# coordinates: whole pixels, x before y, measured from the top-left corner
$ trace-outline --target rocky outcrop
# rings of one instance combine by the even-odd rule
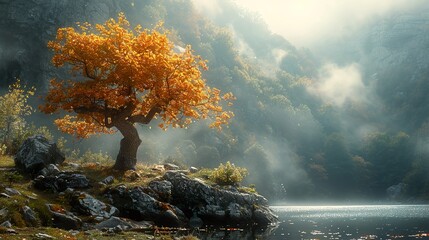
[[[169,171],[164,175],[164,179],[172,183],[172,197],[171,204],[175,205],[185,212],[189,216],[196,214],[206,224],[224,225],[235,224],[251,224],[268,225],[277,222],[277,218],[270,209],[268,205],[268,201],[262,196],[255,194],[241,193],[209,186],[202,181],[195,179],[191,179],[185,175],[179,172]]]
[[[207,185],[201,180],[188,178],[185,174],[178,171],[169,171],[163,176],[163,180],[155,180],[149,183],[147,187],[136,187],[128,188],[122,185],[111,188],[106,191],[106,196],[112,205],[118,208],[121,216],[138,221],[144,220],[153,221],[156,225],[174,227],[181,226],[200,227],[206,225],[216,225],[220,226],[231,225],[238,225],[257,224],[262,226],[266,226],[277,222],[277,218],[270,209],[268,205],[268,201],[263,197],[257,194],[241,193],[236,190],[231,189],[227,190]]]
[[[121,216],[138,221],[146,220],[155,222],[156,225],[161,226],[174,227],[185,226],[187,223],[187,219],[183,212],[178,208],[168,203],[158,201],[144,192],[143,187],[138,187],[128,188],[123,185],[118,186],[110,189],[106,192],[106,197],[110,200],[112,205],[118,208]]]
[[[37,173],[41,170],[46,167],[50,164],[61,164],[65,159],[64,155],[57,147],[55,143],[51,142],[43,136],[39,135],[36,135],[25,140],[15,157],[15,165],[24,172],[33,174]]]

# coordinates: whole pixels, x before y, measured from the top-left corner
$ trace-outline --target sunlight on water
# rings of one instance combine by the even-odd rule
[[[279,216],[281,222],[276,230],[270,235],[269,239],[429,239],[429,206],[425,205],[358,205],[356,206],[274,206],[272,208]]]
[[[358,205],[354,206],[275,206],[271,207],[278,213],[287,212],[289,216],[308,218],[324,218],[341,217],[345,218],[362,217],[366,218],[371,217],[404,218],[408,217],[417,218],[425,218],[429,217],[429,206],[425,205]]]

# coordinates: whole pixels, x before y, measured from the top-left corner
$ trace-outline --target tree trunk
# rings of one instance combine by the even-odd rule
[[[114,169],[123,171],[135,169],[136,164],[137,160],[137,151],[142,141],[140,140],[137,129],[133,125],[133,124],[126,121],[115,123],[115,127],[120,131],[124,138],[120,141],[120,149],[116,159],[115,165],[113,167]]]

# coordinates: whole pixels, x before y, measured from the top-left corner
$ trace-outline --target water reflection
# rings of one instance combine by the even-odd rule
[[[429,239],[429,206],[423,205],[372,205],[370,206],[291,206],[273,207],[276,213],[280,216],[281,220],[279,227],[268,239]]]
[[[257,227],[241,228],[222,228],[218,229],[208,228],[192,233],[202,239],[227,239],[231,240],[240,239],[268,239],[272,240],[283,239],[306,239],[310,240],[321,239],[351,239],[355,240],[372,239],[429,239],[429,205],[368,205],[366,206],[285,206],[273,207],[273,209],[279,216],[280,222],[277,226],[273,226],[263,229]]]
[[[241,228],[214,228],[200,229],[197,231],[193,231],[192,234],[203,240],[234,240],[241,239],[245,240],[260,239],[270,239],[270,237],[274,235],[274,233],[279,225],[275,225],[262,228],[257,226]]]

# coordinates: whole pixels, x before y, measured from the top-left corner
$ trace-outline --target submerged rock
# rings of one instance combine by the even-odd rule
[[[51,142],[43,136],[39,135],[36,135],[25,140],[15,157],[15,165],[20,169],[26,173],[34,174],[46,167],[50,164],[61,164],[65,159],[64,154],[60,151],[55,143]]]

